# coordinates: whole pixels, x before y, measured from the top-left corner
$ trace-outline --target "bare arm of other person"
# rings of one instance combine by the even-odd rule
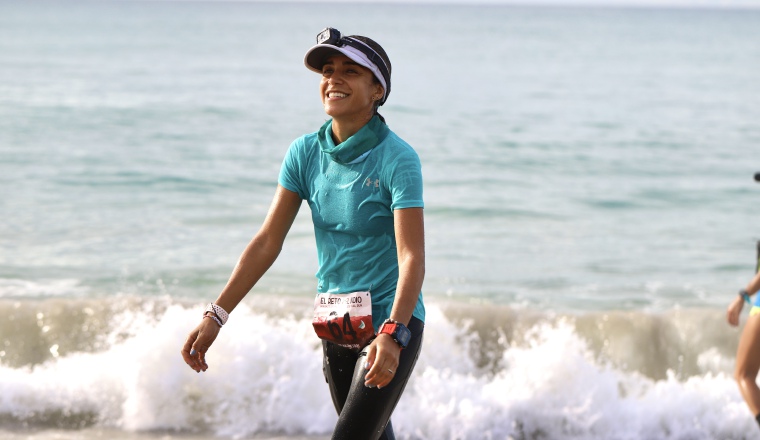
[[[394,210],[394,224],[397,247],[399,270],[399,277],[393,305],[390,318],[403,324],[408,325],[419,297],[425,274],[425,253],[423,208],[407,208]],[[388,370],[395,372],[398,365],[401,348],[388,334],[379,334],[371,345],[367,357],[367,364],[369,371],[365,378],[365,385],[370,386],[385,387],[393,378],[394,374]]]
[[[739,325],[739,317],[744,305],[744,298],[740,295],[738,295],[730,304],[727,311],[727,319],[730,325],[735,326]],[[750,295],[757,293],[760,288],[760,272],[758,272],[748,284],[745,289]]]
[[[286,236],[298,212],[302,200],[297,194],[278,185],[273,201],[262,226],[244,250],[226,285],[214,303],[229,313],[235,308],[276,260],[282,248]],[[220,327],[214,320],[203,318],[198,326],[189,334],[181,351],[184,361],[196,372],[205,371],[208,367],[204,357],[219,332]]]

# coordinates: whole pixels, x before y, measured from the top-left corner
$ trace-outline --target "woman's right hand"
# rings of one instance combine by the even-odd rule
[[[739,318],[744,305],[744,298],[741,296],[737,296],[730,304],[727,310],[727,319],[729,324],[733,326],[738,326],[739,322]]]
[[[205,371],[209,368],[204,356],[219,333],[220,328],[213,319],[204,317],[200,323],[189,335],[181,351],[182,356],[184,360],[191,368],[197,372]]]

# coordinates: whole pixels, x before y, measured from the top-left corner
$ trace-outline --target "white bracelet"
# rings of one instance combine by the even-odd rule
[[[221,322],[221,325],[223,325],[227,322],[229,315],[223,308],[213,303],[209,303],[206,309],[205,308],[204,314],[207,312],[211,312],[217,316]]]

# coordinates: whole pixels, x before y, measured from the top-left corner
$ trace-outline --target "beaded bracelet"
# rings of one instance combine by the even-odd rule
[[[219,319],[214,315],[210,313],[207,313],[202,317],[206,318],[210,318],[214,320],[218,325],[221,328],[223,325]]]

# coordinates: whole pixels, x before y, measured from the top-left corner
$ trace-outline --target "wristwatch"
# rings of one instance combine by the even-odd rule
[[[411,331],[403,324],[393,320],[388,319],[383,322],[378,333],[379,335],[384,333],[390,335],[393,339],[402,349],[406,348],[411,338]]]

